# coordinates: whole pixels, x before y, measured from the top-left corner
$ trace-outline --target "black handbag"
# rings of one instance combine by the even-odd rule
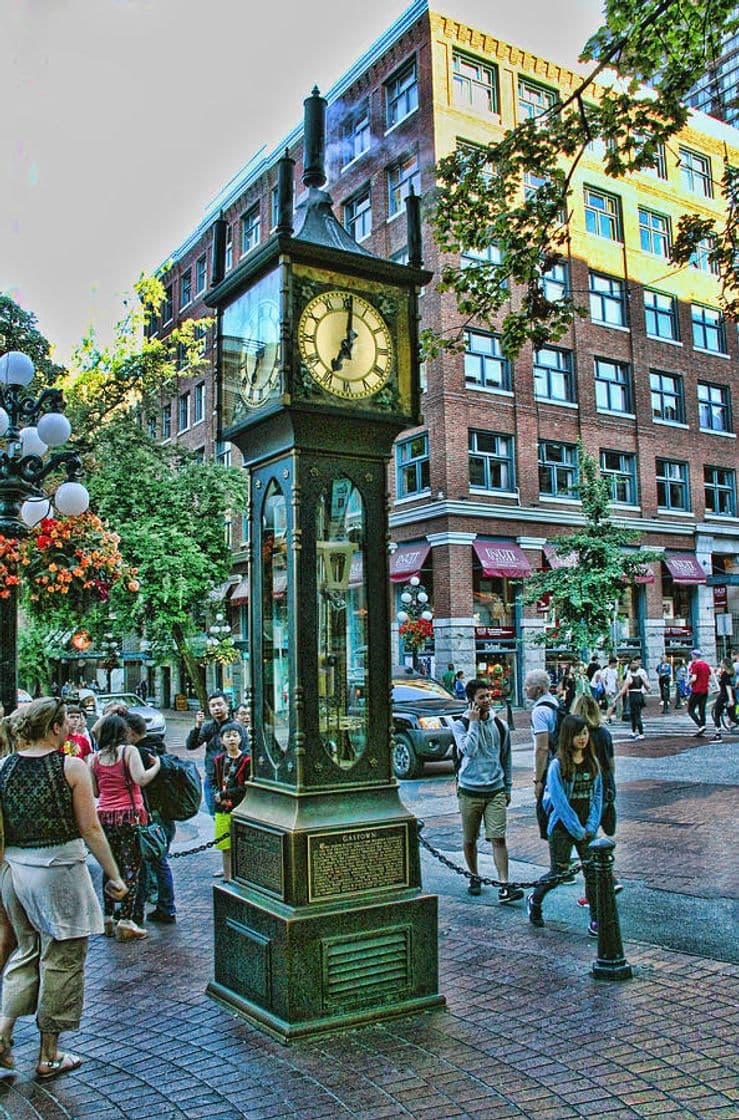
[[[141,856],[144,861],[151,863],[158,863],[166,853],[168,845],[168,840],[165,830],[159,822],[150,818],[147,810],[148,820],[146,824],[138,824],[134,826]],[[134,811],[136,810],[131,781],[124,748],[123,762],[124,766],[124,777]]]

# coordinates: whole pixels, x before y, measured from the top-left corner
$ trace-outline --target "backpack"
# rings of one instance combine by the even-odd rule
[[[169,754],[162,754],[159,773],[146,788],[147,801],[151,810],[159,813],[162,818],[173,821],[184,821],[190,819],[198,813],[201,804],[202,790],[200,775],[194,762],[180,759]]]
[[[562,723],[567,713],[566,708],[550,694],[548,697],[543,697],[533,706],[536,707],[543,703],[555,712],[555,721],[554,728],[549,731],[548,736],[548,761],[551,761],[557,753],[559,737]]]
[[[452,747],[452,758],[455,776],[457,776],[462,762],[462,753],[459,749],[455,736],[453,734]],[[509,727],[496,715],[492,715],[501,741],[501,747],[505,741],[506,735],[509,735]],[[462,723],[466,734],[469,729],[469,720],[467,716],[463,716],[454,722]]]

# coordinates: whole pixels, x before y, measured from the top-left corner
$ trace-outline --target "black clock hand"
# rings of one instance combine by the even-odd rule
[[[352,355],[353,343],[357,337],[357,333],[353,331],[353,298],[351,295],[346,302],[347,313],[347,324],[345,337],[341,342],[337,357],[332,362],[332,370],[337,371],[342,368],[344,359],[350,360]]]

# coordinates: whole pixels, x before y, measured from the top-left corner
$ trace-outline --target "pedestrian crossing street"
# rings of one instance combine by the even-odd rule
[[[659,712],[651,711],[643,716],[645,739],[660,737],[681,737],[694,738],[697,728],[684,708],[676,711],[671,707],[669,713],[663,715]],[[614,742],[631,741],[631,727],[630,720],[617,719],[614,715],[612,723],[608,725]],[[704,741],[710,741],[714,733],[713,721],[708,706],[706,732],[701,738]],[[722,730],[722,736],[725,741],[739,740],[739,729],[734,728],[730,731]]]

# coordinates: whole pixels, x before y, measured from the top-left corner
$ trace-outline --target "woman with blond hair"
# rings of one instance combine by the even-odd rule
[[[84,996],[84,966],[89,936],[103,932],[103,920],[86,861],[88,848],[108,878],[108,893],[121,899],[127,891],[96,815],[89,773],[84,761],[59,751],[69,732],[65,702],[52,698],[41,698],[13,716],[12,728],[18,740],[15,751],[0,766],[0,800],[5,832],[5,860],[0,866],[0,891],[17,943],[4,970],[0,1016],[0,1066],[12,1072],[12,1033],[17,1017],[35,1014],[40,1036],[40,1050],[35,1072],[44,1081],[80,1067],[81,1057],[58,1050],[59,1033],[79,1028]]]

